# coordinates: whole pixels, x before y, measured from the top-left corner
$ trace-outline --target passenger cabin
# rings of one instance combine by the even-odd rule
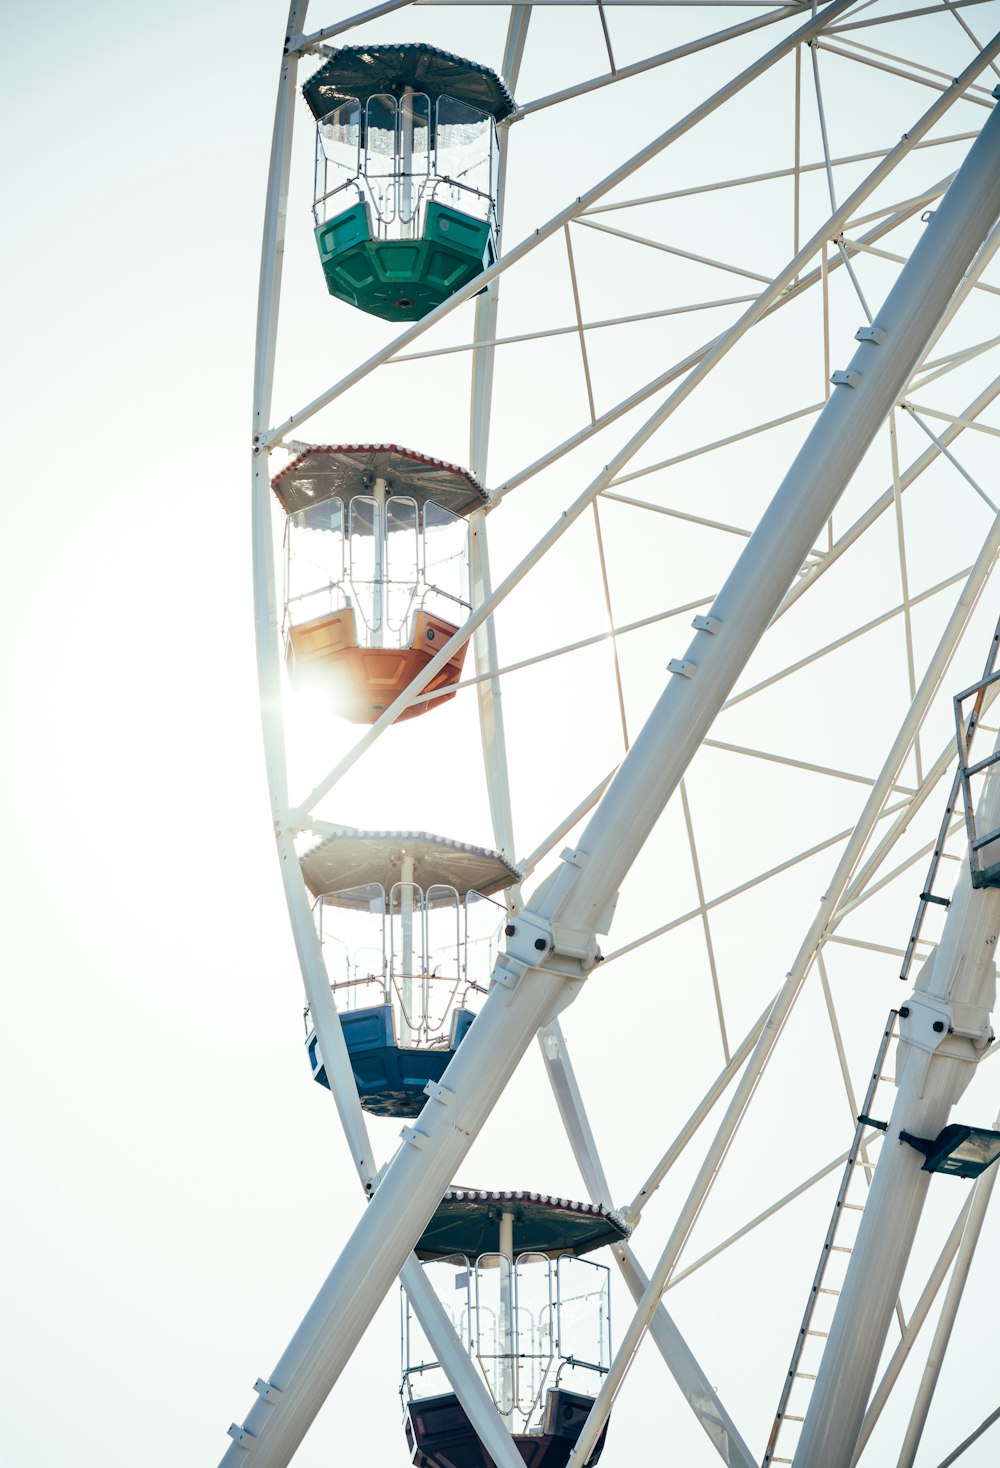
[[[611,1360],[609,1268],[580,1256],[628,1237],[625,1221],[601,1206],[526,1192],[455,1189],[446,1194],[416,1246],[417,1255],[465,1350],[476,1364],[527,1468],[565,1468]],[[420,1468],[492,1468],[493,1463],[449,1383],[407,1299],[402,1295],[402,1393],[411,1460]],[[606,1426],[588,1462],[597,1463],[604,1445]]]
[[[286,513],[283,637],[286,664],[293,686],[322,692],[335,712],[354,723],[372,723],[455,633],[470,611],[467,515],[486,506],[488,497],[473,474],[459,467],[392,444],[309,446],[272,480],[272,489]],[[466,649],[462,646],[432,678],[421,699],[399,717],[414,717],[449,699],[461,675]]]
[[[424,1108],[427,1083],[438,1081],[470,1027],[490,981],[507,908],[489,895],[516,882],[520,875],[497,853],[421,832],[369,832],[315,822],[312,843],[299,855],[304,878],[315,899],[315,913],[327,968],[362,1107],[376,1116],[414,1117]],[[328,1086],[325,1064],[307,1011],[306,1046],[314,1079]]]
[[[496,123],[512,115],[516,104],[501,79],[486,67],[426,44],[348,46],[335,51],[303,86],[303,95],[316,121],[315,234],[329,293],[364,311],[396,322],[418,320],[493,263],[498,253],[497,191],[498,161]]]

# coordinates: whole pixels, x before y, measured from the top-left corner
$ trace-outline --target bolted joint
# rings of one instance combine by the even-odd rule
[[[918,990],[900,1010],[900,1043],[930,1053],[936,1052],[975,1063],[988,1049],[994,1038],[990,1020],[990,1009],[982,1005],[946,1000]]]
[[[525,909],[518,916],[516,931],[503,959],[508,965],[512,962],[525,967],[541,967],[561,969],[560,959],[572,961],[565,969],[568,976],[579,977],[581,968],[586,973],[601,959],[594,931],[589,929],[580,929],[546,919]]]

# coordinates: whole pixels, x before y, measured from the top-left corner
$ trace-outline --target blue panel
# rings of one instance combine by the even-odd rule
[[[357,1054],[393,1045],[395,1036],[391,1006],[383,1005],[370,1008],[342,1013],[340,1017],[347,1048],[352,1057]]]
[[[339,1014],[362,1108],[374,1114],[395,1117],[416,1117],[427,1100],[424,1090],[428,1082],[440,1080],[458,1044],[468,1031],[474,1017],[471,1011],[457,1010],[452,1021],[452,1044],[450,1048],[406,1049],[396,1046],[392,1007],[384,1005]],[[314,1079],[329,1088],[325,1067],[320,1061],[316,1036],[312,1033],[307,1040],[307,1051]]]
[[[474,1012],[466,1009],[459,1009],[454,1012],[452,1020],[451,1045],[454,1050],[461,1043],[471,1026],[475,1017]]]

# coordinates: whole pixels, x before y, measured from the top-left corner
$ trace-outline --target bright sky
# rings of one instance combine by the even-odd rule
[[[284,10],[269,0],[153,8],[55,3],[0,20],[10,74],[4,90],[7,488],[3,510],[6,673],[3,1088],[0,1157],[5,1182],[3,1461],[17,1468],[213,1465],[359,1218],[364,1207],[332,1108],[310,1081],[301,1049],[301,989],[273,852],[258,719],[251,596],[247,458],[259,240]],[[702,928],[694,922],[605,973],[574,1019],[588,1101],[617,1193],[627,1202],[723,1061]],[[738,275],[574,229],[583,311],[592,320],[752,293],[791,255],[790,184],[707,196],[686,215],[657,204],[641,224],[692,253],[739,265]],[[678,1319],[750,1441],[763,1442],[830,1206],[825,1192],[710,1284],[678,1288]],[[543,114],[512,142],[507,244],[516,242],[765,47],[759,38],[670,75]],[[873,777],[908,701],[904,639],[899,621],[720,724],[718,738]],[[621,757],[618,710],[605,647],[513,678],[505,695],[521,856]],[[866,787],[745,762],[707,751],[689,784],[707,895],[721,893],[852,824]],[[692,1253],[699,1253],[847,1146],[850,1121],[818,990],[803,1002],[787,1061]],[[846,364],[862,314],[841,273],[833,279],[832,361],[825,363],[818,303],[792,308],[641,456],[645,466],[823,398],[828,367]],[[471,697],[387,736],[385,764],[359,771],[328,812],[347,822],[412,825],[491,845]],[[285,343],[276,378],[276,418],[285,416],[394,334],[325,296],[310,237],[311,137],[300,105],[289,226]],[[606,503],[602,511],[618,623],[711,596],[745,538]],[[731,1043],[743,1035],[788,967],[839,852],[830,849],[740,904],[713,931]],[[318,441],[387,437],[457,462],[468,461],[465,357],[385,369],[314,425]],[[494,487],[589,420],[577,341],[572,333],[500,360],[489,480]],[[397,1394],[398,1301],[392,1293],[295,1463],[404,1463]],[[618,193],[622,199],[790,164],[791,63]],[[620,488],[737,528],[752,527],[813,419]],[[469,1163],[469,1182],[585,1196],[532,1055]],[[589,516],[515,598],[500,636],[505,662],[606,627]],[[777,630],[754,666],[751,683],[899,603],[894,528]],[[611,1423],[605,1468],[665,1461],[716,1462],[648,1344]],[[919,593],[969,566],[993,516],[965,480],[940,466],[912,494],[910,586]],[[736,306],[588,335],[599,412],[736,318]],[[490,521],[499,580],[639,424],[647,406],[512,495]],[[865,68],[848,81],[823,59],[835,155],[888,147],[935,95]],[[675,801],[623,897],[611,949],[698,905],[682,813]],[[607,66],[597,17],[563,9],[535,17],[517,100],[536,97]],[[855,1075],[862,1074],[891,1001],[896,958],[842,947],[829,957]],[[425,8],[369,26],[367,39],[425,39],[498,66],[507,11]],[[564,247],[557,238],[503,286],[501,332],[575,322]],[[690,612],[620,645],[633,733],[687,640]],[[701,15],[611,11],[619,64],[698,32]],[[928,1427],[928,1466],[997,1403],[974,1328],[958,1360],[983,1402]],[[978,674],[997,609],[986,596],[932,719],[925,766],[948,739],[949,695]],[[924,867],[903,884],[845,932],[902,947]],[[358,731],[330,725],[302,736],[298,772],[306,789]],[[636,1245],[650,1266],[694,1171],[685,1160]],[[917,676],[946,620],[958,586],[913,611]],[[973,46],[954,19],[938,16],[932,51],[948,78],[969,61]],[[899,200],[958,165],[967,143],[904,171],[882,197]],[[892,479],[884,444],[848,492],[843,527]],[[941,352],[1000,334],[994,297],[984,295]],[[857,268],[874,306],[893,282],[894,262],[867,256]],[[998,370],[978,361],[948,388],[957,413]],[[993,438],[960,448],[972,476],[996,485]],[[472,311],[463,307],[420,349],[468,340]],[[828,207],[822,174],[803,185],[803,226]],[[938,135],[978,130],[986,110],[962,103]],[[1000,5],[992,0],[967,12],[979,36],[996,31]],[[932,795],[906,855],[938,825],[944,793]],[[899,426],[904,465],[928,442],[911,422]],[[802,154],[822,157],[812,92]],[[391,1155],[397,1127],[372,1124],[378,1153]],[[995,1085],[973,1107],[985,1125],[996,1110]],[[641,211],[596,217],[638,232]],[[968,1468],[995,1461],[988,1438]],[[713,28],[749,13],[719,8]],[[928,1261],[947,1226],[934,1217]],[[842,194],[865,174],[844,170]]]

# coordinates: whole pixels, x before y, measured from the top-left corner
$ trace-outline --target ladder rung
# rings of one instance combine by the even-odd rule
[[[818,1291],[819,1294],[824,1294],[834,1296],[839,1296],[841,1291],[824,1287],[820,1287]]]
[[[845,1202],[842,1207],[846,1210],[859,1211],[859,1212],[863,1211],[863,1205],[859,1205]]]
[[[829,1333],[825,1331],[821,1331],[809,1329],[805,1333],[810,1336],[814,1336],[825,1339],[828,1338]]]
[[[804,1423],[804,1417],[790,1414],[786,1414],[783,1420],[785,1422],[793,1422]]]
[[[795,1379],[815,1381],[817,1379],[815,1374],[803,1372],[795,1372]]]
[[[830,1246],[832,1252],[842,1252],[849,1255],[853,1250],[848,1246],[839,1246],[835,1244]]]

